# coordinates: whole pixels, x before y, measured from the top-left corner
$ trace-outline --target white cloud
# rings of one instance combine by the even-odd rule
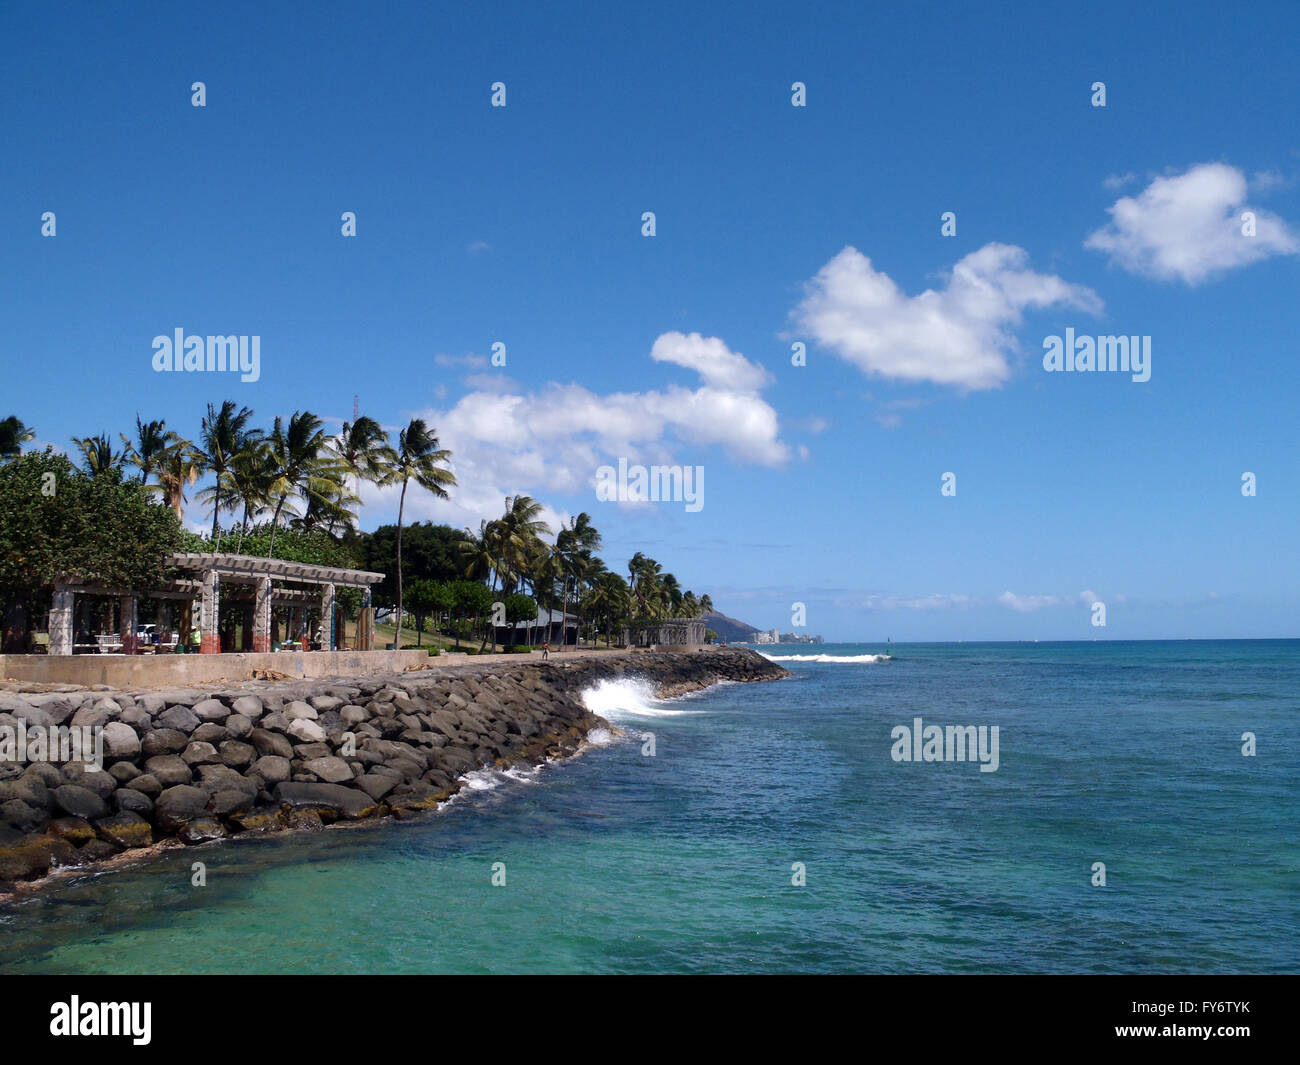
[[[1056,596],[1048,595],[1019,595],[1010,591],[1006,591],[997,598],[999,603],[1015,611],[1027,613],[1048,607],[1060,605],[1062,600]]]
[[[807,284],[805,297],[793,313],[793,319],[817,341],[867,373],[904,381],[925,381],[966,389],[985,389],[999,386],[1011,376],[1008,355],[1019,347],[1011,331],[1028,309],[1068,304],[1092,312],[1101,310],[1101,300],[1088,288],[1027,269],[1028,253],[1020,247],[991,243],[957,261],[943,288],[908,297],[887,275],[874,269],[869,259],[853,247],[845,247]]]
[[[702,449],[718,447],[733,462],[778,468],[791,458],[791,448],[781,440],[778,414],[755,390],[769,379],[767,373],[730,349],[719,339],[670,333],[658,338],[652,351],[660,360],[693,367],[704,380],[695,390],[675,385],[662,390],[600,394],[576,384],[551,384],[532,392],[506,392],[481,387],[464,395],[451,407],[418,412],[437,431],[442,446],[452,451],[452,468],[459,481],[447,501],[411,486],[405,503],[410,520],[432,520],[476,528],[480,519],[500,516],[506,496],[523,492],[541,500],[549,494],[590,497],[590,509],[596,507],[594,481],[597,468],[625,456],[630,463],[710,465],[711,459]],[[365,504],[396,514],[396,490],[365,487]]]
[[[1102,186],[1110,190],[1117,190],[1127,185],[1138,178],[1134,172],[1128,172],[1122,175],[1111,175],[1103,180]]]
[[[1223,163],[1195,165],[1181,174],[1155,178],[1139,195],[1119,199],[1108,211],[1112,221],[1086,238],[1085,247],[1108,254],[1112,262],[1131,272],[1159,280],[1178,280],[1195,286],[1208,278],[1270,257],[1300,251],[1300,240],[1279,216],[1246,205],[1247,179],[1241,171]],[[1247,209],[1255,213],[1255,236],[1244,236],[1242,215]]]
[[[739,353],[730,351],[722,340],[716,337],[705,338],[699,333],[683,334],[678,331],[662,334],[655,342],[651,351],[651,358],[656,361],[673,363],[696,371],[707,385],[739,392],[756,392],[772,381],[772,376],[762,367],[751,362]]]

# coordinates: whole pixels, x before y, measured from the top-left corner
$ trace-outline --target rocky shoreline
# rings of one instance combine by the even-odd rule
[[[553,656],[548,662],[492,659],[398,674],[282,681],[151,691],[84,689],[33,691],[11,681],[0,689],[0,743],[76,730],[102,741],[102,769],[88,763],[89,752],[72,759],[16,760],[0,746],[0,896],[56,871],[102,863],[173,840],[192,845],[237,836],[389,817],[407,818],[435,808],[462,788],[464,774],[480,768],[530,765],[575,754],[591,730],[609,724],[585,708],[580,693],[601,679],[645,678],[661,696],[675,696],[723,681],[748,682],[783,678],[788,672],[749,649],[719,648],[701,651]]]

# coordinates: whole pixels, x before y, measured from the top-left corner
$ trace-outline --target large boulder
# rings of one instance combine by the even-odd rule
[[[157,723],[163,727],[176,729],[188,734],[193,732],[202,722],[188,706],[176,705],[171,707],[157,717]]]
[[[153,729],[144,736],[141,742],[141,751],[147,759],[158,755],[173,754],[178,754],[185,749],[189,742],[186,733],[177,729],[164,727]]]
[[[352,781],[354,774],[346,762],[341,758],[333,756],[328,756],[310,759],[304,763],[306,769],[322,780],[329,783],[340,783]]]
[[[262,699],[254,695],[245,695],[233,700],[232,708],[234,713],[252,721],[256,720],[262,715],[264,707]]]
[[[164,789],[190,783],[193,775],[190,766],[176,754],[151,757],[145,763],[146,773],[153,776]],[[139,789],[139,780],[135,784]]]
[[[291,773],[291,762],[289,758],[273,755],[264,755],[256,760],[252,766],[250,772],[257,775],[269,786],[288,781]]]
[[[54,789],[52,794],[56,808],[72,816],[92,820],[106,816],[109,811],[106,802],[94,791],[80,785],[66,784]]]
[[[103,733],[104,752],[110,757],[116,759],[133,757],[141,752],[141,740],[132,727],[120,721],[113,721],[104,726]]]
[[[293,757],[293,746],[290,740],[281,734],[260,728],[255,728],[250,735],[249,739],[253,746],[263,755],[273,755],[288,759]]]
[[[221,721],[228,717],[231,712],[230,708],[218,699],[209,698],[195,704],[192,709],[195,716],[202,721]]]
[[[152,828],[146,820],[135,812],[121,811],[110,816],[97,820],[94,826],[100,838],[122,849],[149,846],[153,841]]]
[[[304,742],[323,742],[327,737],[326,733],[316,721],[304,718],[298,718],[291,721],[287,730],[290,735]]]
[[[320,812],[323,818],[355,820],[373,816],[380,811],[379,804],[363,791],[338,784],[287,782],[276,785],[274,795],[276,800],[292,809],[314,809]]]
[[[205,790],[187,785],[179,785],[165,789],[154,804],[157,824],[165,831],[174,833],[187,823],[206,814],[208,794]]]

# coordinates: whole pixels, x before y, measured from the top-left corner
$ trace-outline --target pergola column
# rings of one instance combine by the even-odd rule
[[[260,577],[256,584],[256,594],[254,608],[252,649],[254,653],[268,653],[271,649],[271,577]]]
[[[128,653],[135,653],[138,649],[136,645],[137,619],[137,598],[133,595],[123,595],[119,597],[120,611],[120,636],[122,640],[123,650]]]
[[[70,588],[62,584],[55,584],[49,623],[49,632],[50,638],[49,655],[72,655],[74,633],[73,620],[75,596]]]
[[[323,586],[321,601],[322,625],[324,634],[323,649],[331,651],[335,650],[335,634],[334,630],[335,618],[336,586],[332,582]]]
[[[218,625],[220,579],[216,569],[208,569],[203,572],[202,587],[201,653],[220,653],[220,639]]]

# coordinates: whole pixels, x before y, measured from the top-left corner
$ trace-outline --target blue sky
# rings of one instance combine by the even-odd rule
[[[1296,67],[1278,47],[1300,31],[1295,4],[1252,4],[1250,18],[1216,4],[1082,4],[1068,12],[1031,5],[522,5],[316,5],[298,14],[233,3],[210,9],[135,4],[129,16],[95,6],[8,3],[0,12],[3,133],[0,350],[5,408],[61,449],[75,436],[129,429],[137,412],[193,436],[206,403],[235,397],[263,422],[305,407],[340,424],[353,404],[392,427],[424,414],[455,453],[460,486],[449,505],[408,499],[411,517],[474,526],[516,491],[537,496],[557,515],[591,512],[615,567],[641,549],[734,617],[788,630],[793,602],[806,604],[808,631],[844,640],[1297,636],[1297,369],[1300,179]],[[151,339],[175,330],[261,336],[260,380],[153,372]],[[704,467],[704,508],[597,501],[595,468],[619,460]],[[1152,378],[1044,371],[1043,338],[1065,332],[1151,336]],[[368,493],[364,529],[395,518],[395,496]],[[341,212],[356,212],[357,236],[341,236]],[[486,363],[496,341],[506,344],[506,368]],[[206,107],[191,107],[192,82],[206,83]],[[807,366],[790,365],[793,342],[807,344]],[[1106,628],[1091,625],[1093,600],[1106,604]],[[791,106],[793,82],[805,82],[807,107]],[[490,106],[495,81],[506,83],[506,108]],[[956,212],[956,236],[940,235],[944,211]],[[56,213],[56,236],[40,235],[44,211]],[[1106,107],[1092,107],[1093,82],[1106,83]],[[1241,495],[1244,471],[1257,475],[1257,496]],[[943,473],[956,473],[956,496],[940,495]],[[642,236],[642,212],[656,213],[656,235]],[[1256,236],[1241,234],[1243,211],[1256,214]]]

